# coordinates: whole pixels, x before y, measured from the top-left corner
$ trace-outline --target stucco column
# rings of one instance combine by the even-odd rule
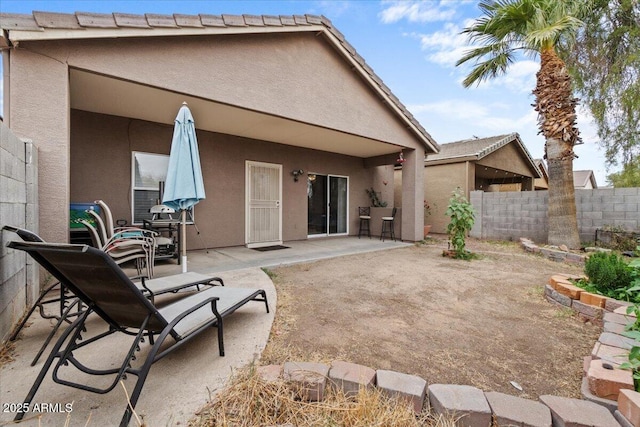
[[[401,219],[402,223],[402,240],[413,241],[418,241],[424,239],[424,158],[425,156],[424,149],[410,150],[404,149],[404,155],[405,161],[402,166],[402,215]]]
[[[11,72],[10,87],[10,97],[4,101],[9,103],[8,111],[12,131],[19,137],[31,139],[38,148],[39,156],[38,173],[39,233],[46,241],[57,242],[67,242],[69,226],[70,134],[70,107],[68,67],[64,62],[25,49],[9,50]]]

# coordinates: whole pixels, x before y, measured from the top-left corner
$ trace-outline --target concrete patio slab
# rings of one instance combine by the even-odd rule
[[[339,237],[331,237],[327,238],[312,238],[307,240],[284,242],[285,249],[262,252],[244,247],[244,246],[192,251],[188,251],[188,271],[208,273],[253,267],[274,267],[290,265],[362,253],[379,251],[412,246],[413,244],[404,242],[387,240],[383,242],[375,238]],[[158,275],[173,274],[182,271],[173,259],[156,263],[155,271]]]
[[[225,357],[218,356],[217,329],[212,328],[152,366],[136,408],[137,414],[143,418],[147,425],[184,425],[225,383],[234,369],[246,366],[259,357],[268,339],[277,301],[275,289],[269,277],[257,267],[219,273],[227,286],[260,288],[266,290],[271,313],[266,313],[264,303],[250,302],[225,319],[224,326]],[[27,426],[62,426],[69,415],[71,425],[93,425],[106,426],[118,424],[128,402],[121,384],[107,394],[97,394],[53,383],[50,370],[33,400],[40,412],[24,416],[32,420],[19,424]],[[20,404],[23,400],[41,369],[52,346],[48,348],[35,366],[31,367],[30,362],[51,329],[50,321],[32,315],[33,324],[21,333],[22,338],[16,341],[16,360],[0,368],[0,401],[3,405]],[[76,356],[95,368],[118,366],[130,344],[130,337],[116,334],[88,346],[87,351],[75,352]],[[105,323],[96,316],[88,322],[89,330],[84,339],[107,328]],[[81,378],[75,369],[63,368],[60,373],[70,379]],[[11,421],[16,413],[3,411],[0,415],[0,426]],[[141,364],[149,347],[148,340],[142,347],[135,364]],[[136,378],[131,376],[124,381],[128,394],[132,391]],[[99,386],[107,383],[101,379],[90,378],[90,384]],[[133,417],[130,425],[137,425]]]
[[[410,243],[388,241],[382,242],[374,238],[335,237],[283,243],[288,249],[261,252],[243,247],[234,247],[188,252],[188,271],[221,276],[227,286],[261,288],[266,291],[271,312],[267,315],[263,303],[249,303],[227,318],[224,323],[225,357],[218,356],[217,331],[213,328],[153,365],[135,410],[147,425],[170,425],[183,424],[219,390],[223,387],[234,369],[246,366],[258,358],[266,345],[275,313],[276,292],[272,282],[259,267],[275,267],[355,254],[411,246]],[[25,417],[31,419],[21,424],[27,426],[63,426],[69,415],[71,425],[101,425],[118,424],[126,405],[125,393],[120,385],[107,394],[96,394],[60,385],[53,382],[49,371],[34,400],[41,412]],[[33,314],[30,327],[24,329],[16,343],[16,360],[0,368],[0,403],[9,405],[21,403],[39,372],[51,348],[51,344],[34,368],[29,364],[52,327],[52,322]],[[122,357],[116,350],[129,349],[128,338],[112,336],[95,345],[90,353],[85,355],[97,367],[104,366],[104,362],[119,365]],[[181,273],[181,267],[173,260],[159,261],[155,267],[155,277]],[[104,330],[105,324],[97,317],[90,322],[90,333]],[[10,422],[16,413],[1,412],[0,425]],[[135,383],[135,378],[128,378],[124,383],[129,394]],[[146,349],[144,345],[136,363],[141,363]],[[132,417],[131,425],[137,425]]]

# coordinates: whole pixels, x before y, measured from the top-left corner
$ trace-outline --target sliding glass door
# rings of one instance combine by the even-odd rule
[[[308,236],[335,235],[348,234],[348,177],[335,176],[331,175],[323,175],[310,173],[308,176]]]

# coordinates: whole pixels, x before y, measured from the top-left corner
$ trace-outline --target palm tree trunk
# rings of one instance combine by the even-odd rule
[[[537,75],[537,85],[533,92],[536,97],[535,108],[539,115],[538,119],[540,130],[545,138],[545,156],[547,160],[549,176],[548,223],[548,243],[556,245],[565,245],[571,248],[580,248],[580,243],[577,222],[573,173],[574,145],[580,140],[576,122],[575,109],[577,102],[572,93],[570,79],[564,63],[557,55],[552,47],[541,52],[541,67]]]

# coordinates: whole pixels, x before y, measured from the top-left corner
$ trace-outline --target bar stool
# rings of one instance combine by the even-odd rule
[[[370,229],[371,211],[371,207],[358,207],[360,223],[358,236],[359,238],[365,231],[370,239],[371,237]]]
[[[382,217],[382,229],[380,238],[383,242],[384,240],[385,233],[388,233],[390,238],[395,241],[396,240],[394,228],[395,228],[395,217],[397,210],[396,206],[392,210],[392,216]]]

